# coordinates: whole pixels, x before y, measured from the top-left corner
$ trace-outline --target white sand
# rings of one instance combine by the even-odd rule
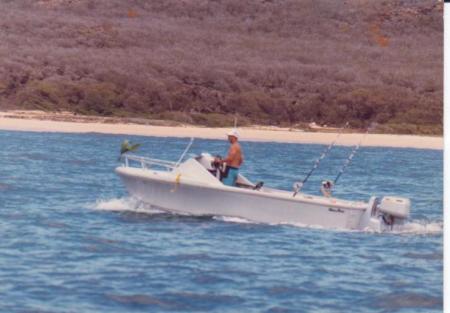
[[[111,134],[135,135],[165,137],[191,137],[213,139],[226,139],[225,135],[229,128],[211,128],[187,126],[170,127],[166,126],[156,126],[133,124],[110,124],[98,122],[91,122],[87,123],[77,122],[64,122],[48,120],[43,120],[31,118],[15,118],[5,117],[4,113],[0,115],[0,130],[19,131],[48,132],[85,133],[91,132]],[[336,133],[328,133],[293,131],[286,129],[267,127],[241,127],[240,130],[241,141],[267,141],[296,143],[330,144],[336,137]],[[419,148],[428,149],[443,149],[443,137],[404,135],[368,134],[364,139],[362,145],[365,146]],[[337,145],[355,145],[360,141],[364,134],[353,133],[340,135]]]

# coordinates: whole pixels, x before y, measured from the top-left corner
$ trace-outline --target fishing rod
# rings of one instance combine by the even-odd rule
[[[353,158],[359,149],[363,141],[368,134],[371,129],[373,128],[373,124],[370,124],[365,133],[362,137],[357,145],[355,145],[350,154],[348,158],[347,158],[338,174],[334,180],[332,185],[331,188],[335,186],[339,179],[346,169],[350,164]]]
[[[303,186],[312,174],[318,167],[322,159],[328,154],[331,149],[335,144],[345,128],[349,125],[348,121],[340,130],[338,134],[334,140],[329,146],[325,148],[321,155],[315,162],[312,168],[309,172],[305,177],[302,182],[294,184],[294,192],[293,197],[295,197],[300,190],[301,190]]]

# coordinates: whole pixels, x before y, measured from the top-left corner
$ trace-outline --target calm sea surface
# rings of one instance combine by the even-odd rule
[[[164,159],[176,160],[189,140],[184,139],[88,134],[59,134],[15,132],[0,132],[0,312],[428,312],[442,312],[443,257],[442,236],[443,206],[443,151],[410,149],[362,148],[336,187],[335,196],[351,199],[367,200],[372,194],[380,195],[395,194],[412,198],[412,221],[401,231],[394,233],[375,233],[304,228],[295,226],[256,224],[237,219],[184,217],[159,213],[129,197],[115,172],[120,143],[126,138],[143,144],[141,154]],[[243,172],[249,177],[275,187],[290,189],[294,181],[302,179],[325,146],[311,145],[243,142],[246,160]],[[334,178],[352,148],[335,147],[306,185],[304,191],[318,194],[320,180]],[[191,153],[207,151],[224,155],[228,149],[225,141],[195,140]]]

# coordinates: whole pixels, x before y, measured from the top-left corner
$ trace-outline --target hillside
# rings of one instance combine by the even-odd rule
[[[52,111],[72,111],[80,114],[164,119],[213,126],[229,125],[236,114],[240,122],[290,126],[313,122],[339,127],[349,120],[353,128],[363,128],[371,122],[378,122],[378,132],[442,134],[443,94],[443,41],[442,4],[435,0],[397,0],[381,1],[359,0],[258,0],[252,1],[221,0],[0,0],[0,109],[40,109]]]

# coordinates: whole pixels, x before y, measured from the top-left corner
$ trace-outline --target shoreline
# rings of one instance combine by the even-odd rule
[[[34,112],[29,114],[8,116],[12,112],[0,112],[0,130],[11,131],[50,132],[73,133],[99,133],[106,134],[185,138],[192,137],[206,139],[226,139],[225,133],[231,128],[215,128],[192,126],[163,126],[126,123],[105,123],[101,117],[87,122],[72,121],[62,118],[68,114],[54,113],[59,120],[48,119],[42,114]],[[428,149],[443,150],[444,142],[443,137],[408,135],[376,134],[350,133],[342,133],[338,139],[335,145],[350,146],[357,145],[364,136],[361,146],[372,147],[387,147]],[[337,138],[337,132],[309,132],[285,128],[255,126],[251,127],[239,127],[241,141],[272,142],[309,144],[322,144],[327,145]]]

